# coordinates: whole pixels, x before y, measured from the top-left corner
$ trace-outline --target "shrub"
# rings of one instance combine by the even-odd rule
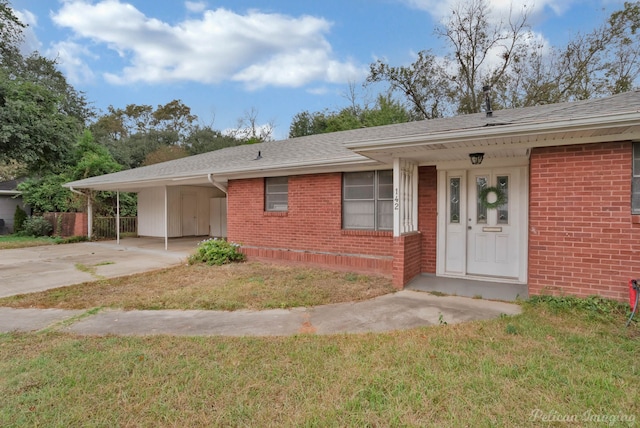
[[[195,254],[191,255],[188,260],[189,264],[201,263],[205,263],[208,265],[221,265],[245,260],[245,255],[239,251],[239,244],[234,243],[230,243],[224,240],[215,238],[200,242],[196,250]]]
[[[42,217],[37,216],[33,216],[28,218],[23,222],[22,229],[20,233],[21,235],[38,237],[43,236],[48,236],[52,233],[53,227],[47,220]]]
[[[13,233],[18,233],[22,231],[25,220],[26,221],[28,217],[26,212],[20,206],[16,206],[16,208],[13,221]]]

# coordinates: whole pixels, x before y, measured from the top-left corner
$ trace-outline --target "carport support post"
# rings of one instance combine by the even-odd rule
[[[117,192],[117,196],[116,217],[116,229],[117,243],[119,246],[120,242],[120,195],[118,190]]]
[[[167,186],[165,186],[164,189],[164,225],[165,251],[169,250],[168,249],[168,193]]]
[[[87,228],[88,226],[87,232],[88,238],[90,241],[92,237],[93,221],[93,209],[92,204],[91,191],[90,190],[87,194]]]

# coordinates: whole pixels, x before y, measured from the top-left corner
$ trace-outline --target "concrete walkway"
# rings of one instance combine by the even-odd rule
[[[406,290],[365,301],[286,310],[246,311],[177,311],[173,310],[139,311],[104,310],[94,314],[86,311],[49,309],[44,310],[0,308],[0,332],[54,330],[81,335],[119,335],[132,336],[161,334],[195,336],[280,336],[300,334],[329,334],[379,332],[408,329],[417,327],[497,318],[502,314],[515,315],[521,313],[521,307],[515,304],[452,296],[439,297],[426,293]]]
[[[171,310],[139,311],[105,310],[99,311],[44,309],[22,309],[0,308],[0,333],[53,330],[82,335],[150,335],[159,334],[182,335],[270,336],[293,335],[303,333],[327,334],[377,332],[407,329],[416,327],[496,318],[502,314],[512,315],[520,313],[521,307],[515,304],[454,296],[438,297],[424,292],[405,290],[366,301],[286,310],[245,311],[181,311]],[[117,246],[115,241],[95,242],[3,250],[0,255],[0,297],[29,293],[99,279],[133,274],[184,263],[202,238],[182,238],[169,240],[168,252],[164,248],[164,239],[152,238],[126,238]]]

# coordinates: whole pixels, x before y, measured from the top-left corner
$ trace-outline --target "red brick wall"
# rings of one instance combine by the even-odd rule
[[[419,196],[418,205],[418,228],[421,233],[421,240],[422,244],[421,253],[421,272],[436,273],[437,227],[437,172],[435,167],[419,167],[419,177],[418,192]]]
[[[621,143],[595,144],[534,149],[531,155],[530,176],[529,249],[529,294],[569,294],[584,296],[597,294],[605,297],[626,300],[628,295],[628,280],[633,277],[640,277],[640,224],[634,223],[638,219],[631,215],[630,201],[631,197],[632,147],[631,142]]]
[[[394,238],[393,278],[393,286],[400,289],[413,278],[421,272],[421,249],[422,245],[420,233],[413,233]]]
[[[87,213],[44,213],[43,217],[53,226],[53,235],[65,237],[78,236],[87,236],[88,232]]]
[[[341,199],[342,175],[338,173],[296,176],[290,176],[288,187],[288,212],[264,212],[264,179],[231,180],[228,186],[228,239],[242,244],[244,252],[251,258],[267,258],[345,267],[358,271],[372,271],[391,275],[393,250],[392,232],[356,231],[342,231]]]

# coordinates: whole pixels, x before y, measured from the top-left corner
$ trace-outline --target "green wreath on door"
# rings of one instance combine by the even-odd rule
[[[494,186],[484,188],[480,193],[479,198],[482,205],[488,209],[495,209],[503,205],[506,201],[506,196],[504,192],[499,188]],[[494,202],[489,202],[488,197],[491,192],[495,194],[496,198]]]

